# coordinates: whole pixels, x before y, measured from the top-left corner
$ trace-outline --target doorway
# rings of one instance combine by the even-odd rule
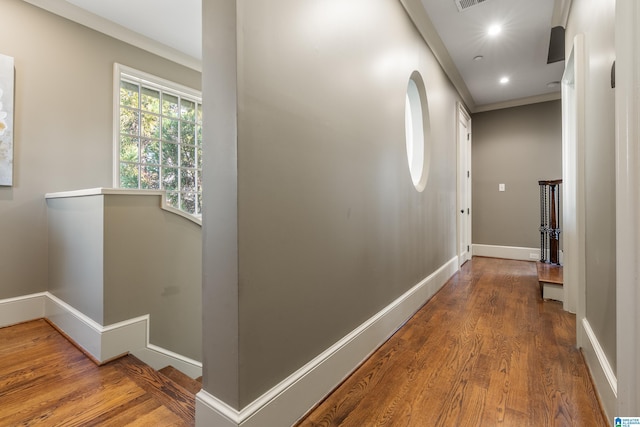
[[[457,206],[457,213],[458,219],[457,223],[458,235],[458,257],[460,266],[470,259],[472,254],[471,247],[471,155],[471,119],[469,114],[466,110],[463,105],[459,103],[457,110],[457,150],[458,154],[457,181],[457,191],[458,195]]]

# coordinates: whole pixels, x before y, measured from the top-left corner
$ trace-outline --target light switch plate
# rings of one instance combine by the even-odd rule
[[[504,183],[500,183],[499,186],[499,191],[504,192],[505,190],[505,185]]]

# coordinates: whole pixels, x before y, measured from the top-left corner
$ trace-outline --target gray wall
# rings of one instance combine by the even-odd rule
[[[279,0],[266,3],[238,1],[237,86],[238,279],[234,284],[233,267],[223,274],[209,256],[234,240],[215,240],[227,222],[231,230],[237,221],[230,206],[218,209],[221,199],[233,203],[234,174],[205,176],[205,210],[204,312],[205,389],[233,406],[242,407],[285,378],[455,256],[456,216],[456,104],[458,95],[397,0],[300,2],[293,0]],[[415,69],[421,72],[427,88],[432,134],[430,176],[424,193],[417,192],[411,181],[405,152],[404,117],[405,94],[409,77]],[[215,95],[209,88],[234,88],[235,64],[220,64],[223,53],[232,62],[236,47],[233,2],[217,1],[205,3],[205,56],[203,78],[205,110],[217,108],[206,101]],[[205,163],[224,158],[228,164],[236,164],[233,122],[205,122]],[[235,108],[233,94],[223,94],[230,107]],[[227,325],[239,331],[235,337],[228,333]],[[225,29],[215,20],[227,17]],[[236,296],[237,306],[228,306]]]
[[[109,194],[48,199],[50,292],[103,326],[109,325],[143,315],[150,314],[150,343],[196,360],[202,360],[202,305],[201,301],[202,279],[202,238],[200,225],[179,215],[161,209],[161,195],[116,195]]]
[[[615,108],[614,91],[610,86],[610,70],[615,57],[614,39],[615,1],[574,0],[566,32],[566,50],[568,55],[571,50],[574,36],[581,33],[585,35],[586,57],[585,142],[585,169],[586,287],[586,317],[606,355],[611,367],[616,371],[616,310],[615,177]],[[610,416],[615,415],[615,408],[606,408]]]
[[[173,213],[160,209],[160,196],[106,195],[104,206],[104,324],[108,325],[141,315],[150,314],[150,342],[154,344],[199,361],[202,360],[202,235],[200,225]]]
[[[539,228],[540,224],[539,180],[562,178],[562,122],[561,104],[559,100],[474,114],[472,118],[472,210],[472,243],[477,244],[538,248],[540,244]],[[500,193],[497,186],[504,182],[506,191]]]
[[[102,196],[47,200],[48,212],[49,292],[100,324],[104,324],[104,200]]]
[[[51,14],[19,0],[0,0],[2,23],[0,27],[0,52],[15,57],[14,187],[0,187],[0,269],[2,276],[0,283],[0,299],[19,296],[46,290],[48,278],[47,239],[45,193],[112,185],[112,169],[113,63],[118,62],[199,89],[201,74]]]

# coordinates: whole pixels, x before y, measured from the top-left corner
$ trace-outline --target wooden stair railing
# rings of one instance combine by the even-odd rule
[[[544,180],[538,181],[540,188],[540,260],[537,264],[537,269],[541,295],[543,299],[549,298],[563,300],[558,292],[558,288],[563,286],[563,273],[560,261],[560,249],[559,240],[561,231],[560,224],[560,210],[561,206],[560,191],[562,180]],[[545,296],[547,292],[549,296]]]
[[[557,180],[542,180],[538,182],[540,187],[540,230],[541,248],[540,261],[557,265],[560,265],[559,255],[560,219],[560,186],[563,180],[559,179]]]

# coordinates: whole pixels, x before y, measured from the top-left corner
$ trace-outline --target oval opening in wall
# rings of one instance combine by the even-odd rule
[[[414,71],[410,77],[407,87],[406,95],[405,114],[405,129],[407,157],[411,178],[415,188],[419,191],[423,191],[426,186],[429,171],[430,137],[430,126],[427,100],[424,82],[419,72]]]

